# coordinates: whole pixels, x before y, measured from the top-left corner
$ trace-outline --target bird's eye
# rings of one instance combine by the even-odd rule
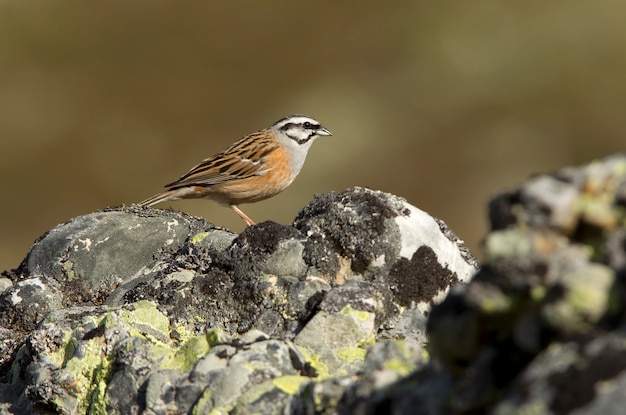
[[[306,122],[302,125],[307,129],[311,129],[313,127],[312,123],[311,123],[307,121],[308,122]]]

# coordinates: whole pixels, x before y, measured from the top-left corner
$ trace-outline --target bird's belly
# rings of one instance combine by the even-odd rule
[[[264,174],[231,181],[216,185],[211,186],[211,197],[224,203],[231,204],[250,203],[266,199],[273,196],[282,191],[291,184],[295,176],[292,173],[288,160],[282,149],[270,153],[265,164],[268,168]]]

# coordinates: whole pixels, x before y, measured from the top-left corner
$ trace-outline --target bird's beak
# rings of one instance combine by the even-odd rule
[[[316,132],[317,135],[320,136],[332,136],[333,134],[327,129],[323,127],[320,127]]]

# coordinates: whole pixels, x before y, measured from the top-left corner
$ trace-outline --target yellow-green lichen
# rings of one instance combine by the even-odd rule
[[[352,316],[359,320],[364,321],[366,321],[372,317],[372,313],[364,311],[353,309],[350,305],[346,305],[340,312],[341,314],[346,315]]]
[[[202,415],[207,413],[207,409],[212,407],[213,403],[212,399],[213,395],[210,388],[205,388],[202,394],[195,404],[191,412],[194,415]],[[213,408],[209,414],[218,414],[218,412],[214,412]]]
[[[372,345],[374,345],[376,342],[376,337],[374,333],[373,333],[368,336],[369,337],[364,338],[358,342],[358,346],[361,347]]]
[[[298,391],[303,383],[310,381],[311,379],[307,377],[294,375],[286,375],[273,379],[272,383],[276,387],[282,391],[290,395],[295,395]]]
[[[70,374],[73,381],[71,385],[77,396],[77,401],[81,403],[81,407],[79,412],[84,413],[89,409],[90,413],[106,413],[106,409],[103,402],[105,394],[107,380],[110,374],[111,364],[111,357],[104,355],[103,350],[105,345],[105,341],[103,337],[97,336],[81,344],[81,352],[80,357],[71,357],[65,364],[64,369]]]
[[[241,363],[241,367],[245,368],[246,369],[251,373],[253,373],[257,371],[261,371],[264,367],[262,362],[258,361],[248,361],[250,362],[245,362]]]
[[[209,234],[209,232],[201,232],[192,236],[191,241],[192,243],[196,244],[204,240]]]
[[[275,387],[272,381],[267,381],[253,386],[237,399],[235,406],[235,408],[238,406],[246,406],[262,399],[265,394],[273,390]]]
[[[385,368],[393,371],[401,376],[406,376],[413,372],[416,368],[412,365],[405,361],[397,359],[390,359],[383,364]]]
[[[514,229],[504,230],[491,233],[485,240],[485,250],[487,254],[487,262],[495,262],[498,258],[517,257],[528,257],[532,252],[532,241],[527,234],[518,231]]]
[[[161,365],[161,369],[176,369],[185,372],[191,369],[202,356],[206,355],[213,346],[224,338],[224,334],[221,330],[213,329],[208,331],[201,335],[189,337],[186,331],[187,335],[180,336],[184,340],[181,346],[177,348],[168,345],[158,344],[154,344],[152,350],[155,356],[162,356],[163,358]]]
[[[75,340],[72,335],[72,331],[67,330],[64,334],[63,339],[59,348],[54,352],[48,354],[49,361],[55,365],[59,367],[63,367],[69,359],[73,356],[75,349]]]
[[[74,264],[71,260],[66,260],[63,264],[63,268],[65,272],[67,280],[71,281],[75,280],[79,278],[74,271]]]
[[[96,367],[93,372],[92,385],[90,392],[88,393],[89,411],[90,414],[100,414],[105,415],[107,414],[106,401],[106,391],[109,378],[111,371],[111,358],[106,358],[101,360],[101,364]]]
[[[356,361],[363,361],[367,353],[365,349],[357,347],[346,347],[342,348],[335,349],[335,355],[340,359],[345,362],[350,363]]]
[[[133,303],[132,307],[120,310],[120,320],[130,326],[129,335],[142,337],[151,341],[151,352],[156,359],[161,359],[161,369],[177,369],[183,372],[187,371],[195,364],[199,357],[203,356],[219,338],[219,334],[211,331],[199,336],[195,336],[189,332],[182,326],[171,329],[168,317],[158,310],[155,304],[150,301],[145,300]],[[175,330],[182,345],[179,347],[170,339],[171,330]]]
[[[301,352],[304,357],[306,362],[314,369],[316,370],[317,374],[316,380],[322,380],[330,377],[328,366],[322,361],[320,356],[316,354],[311,353],[308,349],[302,346],[295,345],[297,349]]]
[[[218,329],[211,329],[207,331],[203,334],[207,337],[207,341],[210,345],[212,347],[219,342],[227,341],[227,337],[224,332]]]
[[[614,275],[608,267],[598,264],[590,264],[585,267],[573,271],[562,277],[565,292],[563,297],[559,300],[546,305],[542,312],[547,321],[564,331],[572,333],[587,330],[589,326],[597,323],[602,317],[606,313],[611,290],[614,280]]]
[[[575,281],[566,295],[568,301],[575,310],[591,322],[595,322],[605,313],[610,290],[614,281],[612,272],[606,267],[602,265],[590,265],[582,270],[570,274],[570,279]]]
[[[537,302],[541,301],[545,297],[547,293],[547,289],[545,286],[537,285],[538,286],[534,286],[531,288],[530,295],[531,299]]]
[[[167,356],[161,364],[161,369],[175,369],[179,370],[183,373],[189,370],[196,363],[199,358],[203,356],[209,351],[210,347],[204,334],[191,339],[186,342],[178,349],[170,349],[172,353],[167,353]]]
[[[159,310],[153,302],[146,300],[142,300],[132,304],[132,308],[125,308],[120,311],[119,316],[121,321],[126,323],[135,329],[130,332],[131,335],[139,335],[147,337],[151,334],[160,333],[161,335],[169,337],[170,331],[169,319]],[[148,332],[144,331],[146,327],[153,328]],[[162,336],[157,336],[159,341],[163,341]]]
[[[489,297],[484,299],[480,304],[480,308],[483,313],[488,314],[493,314],[506,312],[510,310],[512,303],[511,299],[499,291],[498,293],[494,293]]]
[[[413,345],[413,344],[402,339],[393,340],[390,344],[393,345],[395,350],[400,354],[402,359],[409,360],[413,360],[415,353],[415,349],[409,346]],[[419,350],[419,355],[420,359],[427,361],[430,357],[426,348],[420,347]]]
[[[193,315],[193,320],[197,323],[206,323],[206,319],[200,316],[196,316],[198,315],[194,316]]]

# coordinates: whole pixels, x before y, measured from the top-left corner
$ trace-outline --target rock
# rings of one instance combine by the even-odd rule
[[[111,209],[82,216],[57,226],[45,234],[34,244],[20,268],[12,274],[16,282],[0,294],[0,319],[10,330],[5,335],[18,341],[10,343],[16,348],[27,333],[37,328],[45,318],[56,310],[81,304],[98,304],[104,302],[117,286],[141,276],[159,254],[164,249],[179,249],[190,235],[210,229],[210,225],[201,219],[178,213],[167,211],[144,210],[134,207],[125,207],[117,210]],[[5,357],[15,350],[2,350],[0,356]],[[1,360],[0,366],[7,364],[7,360]]]
[[[624,396],[626,373],[626,337],[622,332],[590,339],[563,343],[555,342],[548,347],[533,360],[513,384],[508,393],[495,407],[493,413],[498,415],[515,414],[539,407],[544,408],[551,413],[604,414],[617,414],[623,411]],[[597,384],[602,384],[601,388],[590,387]]]
[[[392,291],[387,297],[392,299],[392,305],[380,304],[380,310],[388,314],[384,331],[379,334],[383,337],[395,338],[400,331],[423,343],[426,339],[423,329],[432,303],[440,301],[451,286],[469,280],[479,267],[478,261],[466,248],[463,243],[443,222],[412,206],[402,199],[377,191],[358,187],[339,194],[330,193],[319,196],[301,212],[293,225],[308,237],[305,246],[305,260],[319,272],[333,275],[336,283],[352,279],[352,275],[361,275],[376,287],[377,292]],[[405,308],[402,313],[396,313],[392,308]],[[424,274],[429,278],[415,278]]]
[[[403,268],[410,267],[415,272],[426,271],[433,275],[443,275],[442,279],[450,278],[450,273],[446,268],[452,269],[460,275],[454,276],[459,281],[467,280],[479,266],[478,261],[465,247],[462,241],[443,223],[399,198],[382,192],[358,187],[339,194],[330,193],[319,196],[300,212],[293,225],[309,238],[306,252],[335,252],[345,258],[351,259],[349,265],[351,271],[369,276],[394,270],[399,274]],[[327,273],[338,272],[337,265],[319,268]],[[407,306],[412,300],[420,300],[415,298],[402,299]],[[419,260],[430,258],[431,262],[423,263]],[[329,263],[336,264],[330,258]]]
[[[201,219],[165,210],[160,216],[149,210],[143,211],[130,206],[117,211],[109,210],[82,216],[52,229],[32,247],[26,260],[26,266],[30,275],[43,275],[65,285],[79,280],[80,286],[78,296],[67,300],[68,303],[92,300],[88,297],[83,298],[88,291],[94,297],[99,290],[110,291],[110,286],[121,280],[126,280],[151,262],[160,249],[167,248],[178,250],[191,234],[195,234],[208,229],[208,224]]]
[[[458,414],[475,413],[511,414],[534,413],[610,414],[623,412],[625,380],[624,347],[626,315],[625,257],[626,213],[623,193],[626,186],[626,155],[617,155],[576,168],[567,168],[541,179],[536,176],[515,190],[497,196],[490,204],[492,229],[485,239],[485,261],[480,271],[467,283],[454,286],[442,302],[434,306],[428,320],[428,350],[432,356],[420,360],[419,350],[404,354],[411,368],[403,377],[371,364],[364,364],[356,380],[342,377],[307,384],[299,395],[297,413],[323,412],[319,407],[340,413],[363,414],[388,413]],[[399,350],[400,342],[385,344],[378,341],[368,349],[365,361],[383,362],[382,368],[404,367],[393,363],[381,350]]]
[[[526,225],[533,229],[550,228],[561,234],[577,239],[587,237],[587,232],[611,229],[617,227],[622,216],[625,198],[624,170],[626,163],[625,154],[618,154],[580,167],[571,167],[562,169],[557,172],[535,176],[522,185],[516,190],[500,194],[491,201],[489,207],[490,222],[493,230],[503,229],[511,225]]]
[[[395,196],[362,187],[320,195],[303,209],[290,227],[265,221],[237,235],[181,214],[176,228],[167,227],[177,213],[132,207],[87,215],[60,226],[37,243],[19,270],[3,272],[4,290],[0,295],[0,337],[0,410],[4,413],[265,413],[438,414],[491,413],[500,415],[524,412],[594,414],[620,412],[624,405],[626,293],[626,155],[615,155],[589,164],[534,176],[515,189],[496,196],[489,204],[491,230],[484,239],[484,264],[479,271],[477,261],[446,225]],[[161,229],[134,239],[138,224],[141,229]]]
[[[239,235],[214,227],[200,219],[172,212],[130,206],[81,216],[56,227],[36,242],[20,269],[5,273],[11,284],[0,296],[0,316],[13,324],[10,329],[0,330],[3,357],[0,387],[0,407],[3,411],[70,413],[96,412],[123,413],[210,412],[234,409],[245,412],[275,413],[312,405],[301,392],[334,381],[344,384],[346,394],[364,368],[368,368],[374,388],[393,382],[428,362],[424,350],[427,315],[433,303],[440,301],[452,286],[470,280],[479,263],[445,224],[395,196],[368,189],[356,188],[337,194],[320,195],[302,211],[291,227],[267,221],[248,228]]]
[[[2,277],[0,277],[0,295],[5,291],[10,288],[13,284],[10,278]]]
[[[467,285],[454,287],[443,302],[433,308],[428,324],[429,344],[435,358],[455,379],[447,391],[448,409],[451,413],[484,412],[503,414],[526,412],[541,408],[546,413],[584,413],[601,408],[617,408],[608,399],[624,400],[613,392],[599,393],[606,383],[611,390],[623,384],[622,346],[626,306],[624,263],[626,248],[624,242],[626,216],[619,193],[626,182],[626,155],[615,155],[578,168],[567,168],[549,175],[535,176],[516,190],[497,196],[490,204],[492,230],[485,239],[485,264]]]

